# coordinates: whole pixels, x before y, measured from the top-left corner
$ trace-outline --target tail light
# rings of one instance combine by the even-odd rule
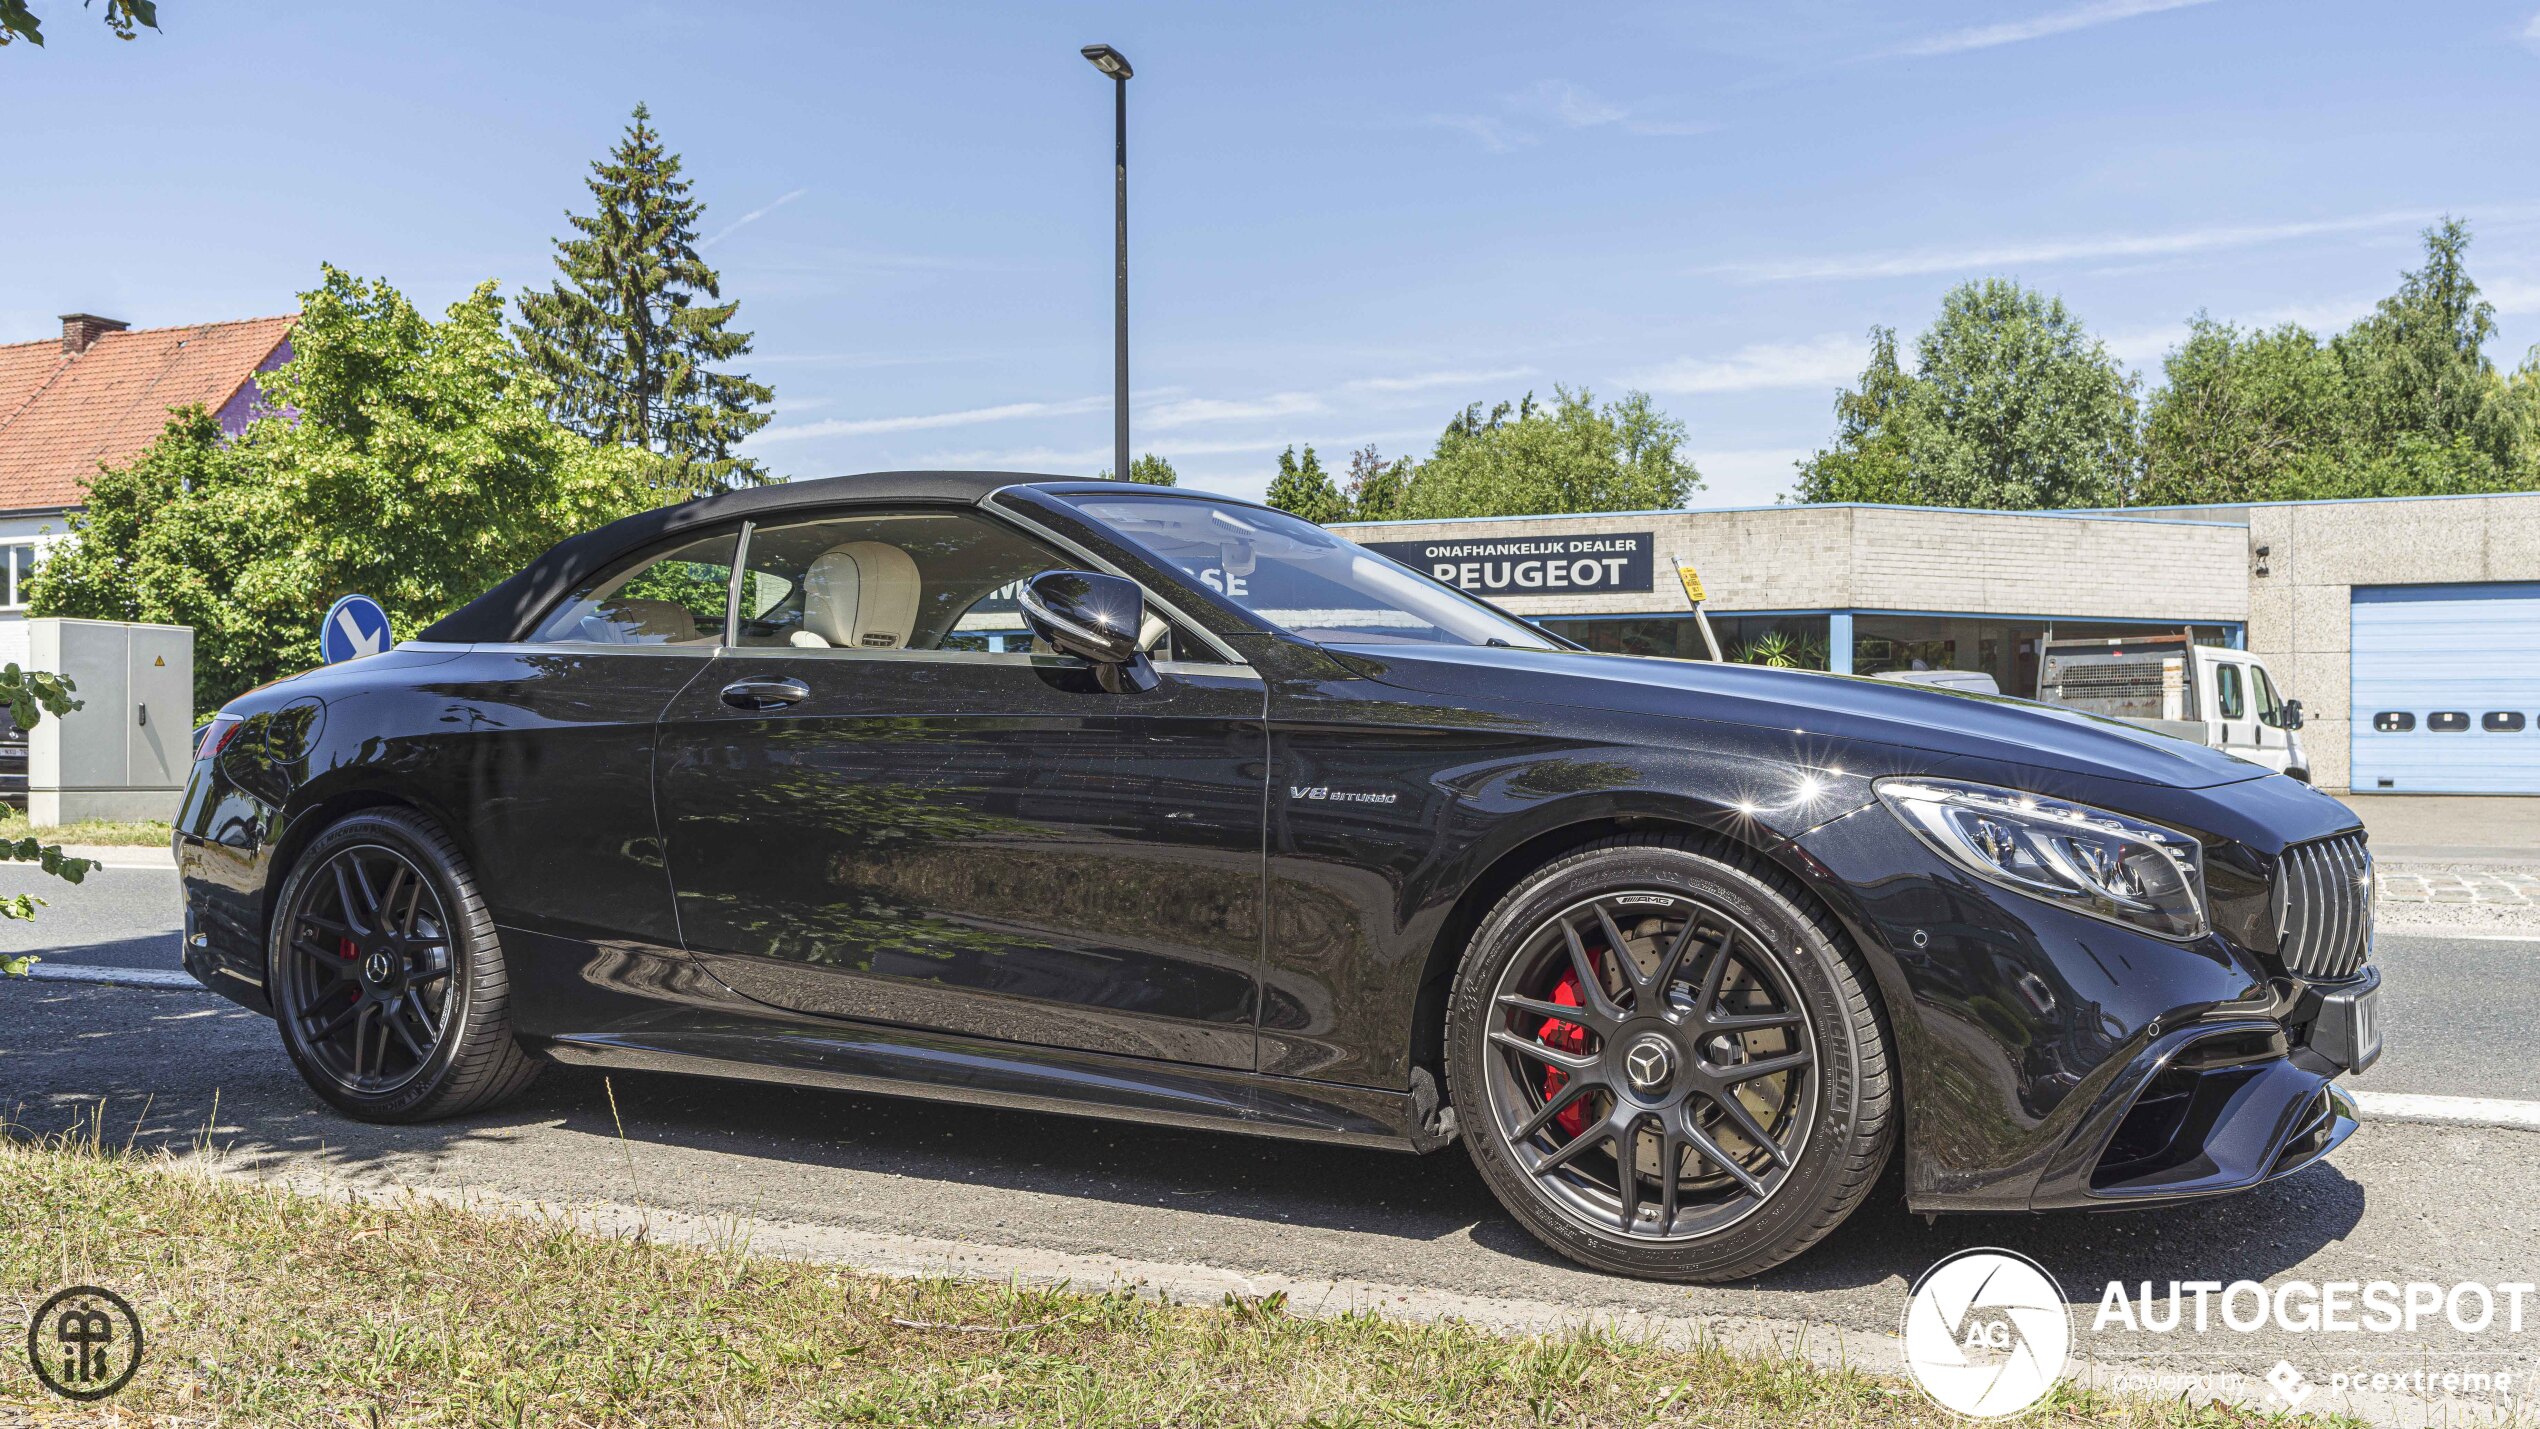
[[[219,713],[207,722],[196,735],[194,758],[197,763],[212,759],[221,753],[234,738],[243,724],[243,717],[227,713]]]

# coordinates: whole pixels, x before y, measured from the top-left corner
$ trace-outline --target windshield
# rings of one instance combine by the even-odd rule
[[[1412,642],[1552,649],[1554,643],[1530,627],[1430,578],[1302,520],[1274,511],[1173,496],[1082,494],[1065,498],[1127,539],[1272,625],[1308,641],[1351,644]]]

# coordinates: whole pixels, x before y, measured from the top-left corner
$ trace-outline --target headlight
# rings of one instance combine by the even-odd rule
[[[2025,894],[2165,938],[2186,940],[2207,932],[2200,845],[2188,835],[2099,809],[1992,786],[1951,781],[1889,778],[1874,784],[1878,798],[1943,857],[1984,879]]]

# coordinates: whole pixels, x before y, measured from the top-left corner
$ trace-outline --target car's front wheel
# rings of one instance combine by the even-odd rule
[[[293,866],[280,893],[270,934],[268,985],[285,1048],[306,1081],[333,1106],[367,1121],[416,1122],[478,1110],[510,1097],[528,1084],[541,1065],[521,1050],[510,1029],[508,975],[500,945],[465,860],[446,834],[417,814],[380,808],[351,815],[320,832]]]
[[[1449,1013],[1449,1081],[1473,1160],[1503,1204],[1554,1250],[1593,1267],[1652,1278],[1712,1281],[1751,1277],[1800,1253],[1841,1224],[1877,1181],[1892,1142],[1890,1058],[1867,976],[1840,930],[1775,870],[1750,859],[1669,837],[1633,836],[1600,842],[1542,868],[1505,897],[1476,934],[1457,976]]]

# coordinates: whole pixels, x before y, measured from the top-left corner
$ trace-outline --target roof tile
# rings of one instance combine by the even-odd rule
[[[219,412],[286,339],[297,318],[290,315],[238,321],[107,333],[77,356],[64,355],[58,339],[0,346],[0,512],[53,511],[82,505],[87,481],[101,466],[127,463],[164,429],[168,411],[194,403]]]

